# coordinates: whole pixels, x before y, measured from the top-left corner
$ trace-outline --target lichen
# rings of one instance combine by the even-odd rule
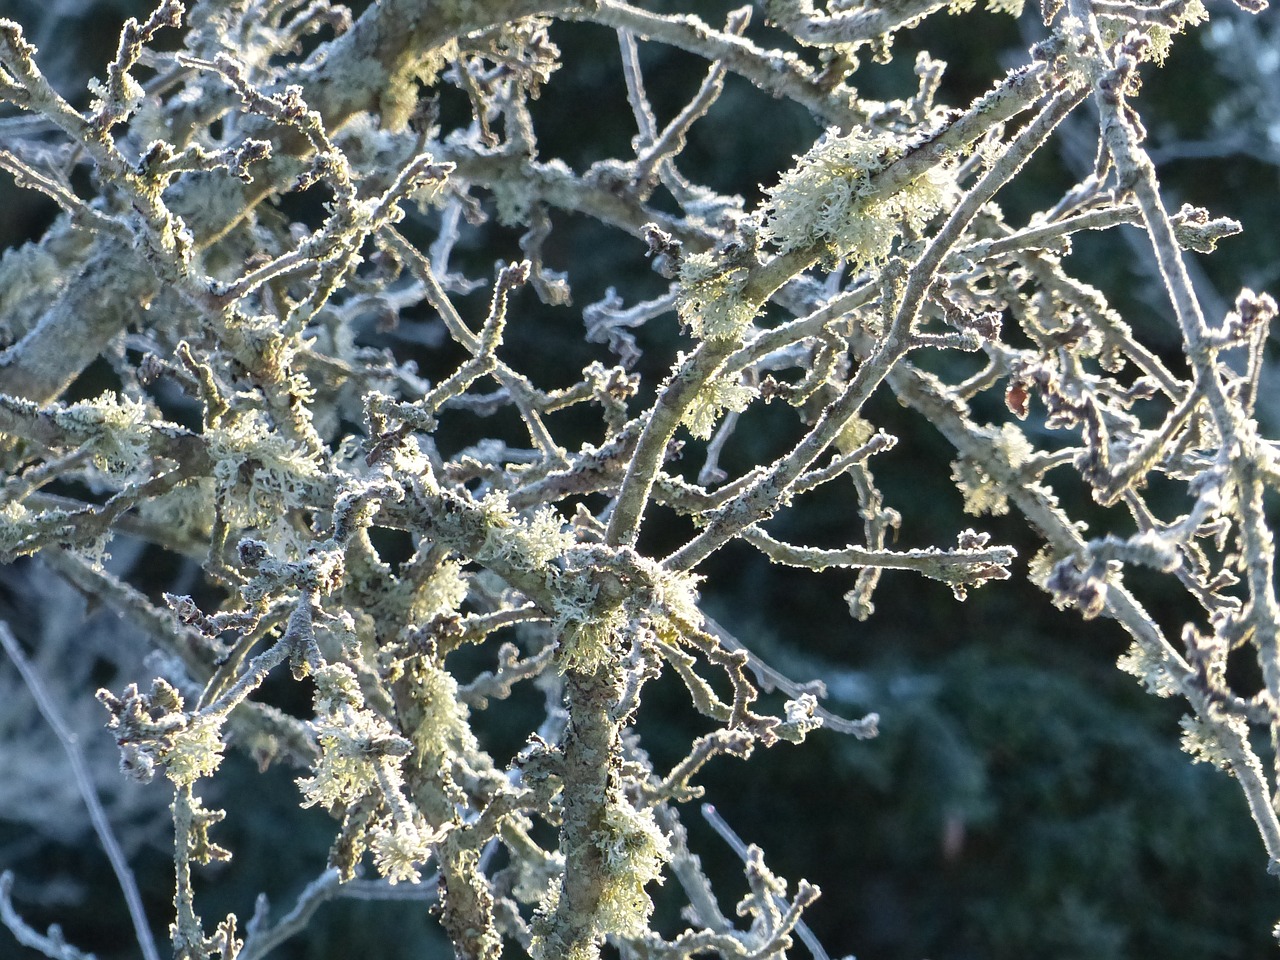
[[[526,518],[516,514],[509,505],[506,494],[500,491],[492,491],[479,502],[480,511],[484,518],[486,534],[485,542],[477,552],[477,558],[483,560],[497,560],[521,570],[539,570],[575,545],[576,539],[554,508],[549,506],[540,507]]]
[[[225,746],[221,731],[224,717],[202,718],[197,717],[183,729],[173,735],[171,745],[159,753],[159,759],[164,763],[166,776],[177,786],[188,786],[203,777],[212,776],[220,764]]]
[[[654,904],[644,888],[649,882],[662,882],[662,871],[671,854],[670,845],[648,809],[637,809],[622,797],[613,797],[606,805],[594,842],[603,855],[603,880],[596,924],[600,932],[637,935],[645,929]]]
[[[444,67],[459,56],[458,42],[451,38],[442,45],[419,52],[417,56],[408,59],[376,89],[379,103],[382,126],[393,133],[403,130],[418,105],[421,89],[435,86]]]
[[[1208,763],[1228,773],[1233,773],[1231,752],[1223,743],[1217,730],[1200,717],[1186,715],[1179,721],[1183,731],[1181,739],[1181,748],[1192,757],[1194,762]],[[1248,735],[1248,724],[1240,717],[1225,715],[1218,722],[1238,738],[1245,739]]]
[[[695,338],[712,340],[739,339],[756,314],[757,306],[743,297],[743,290],[749,274],[745,267],[725,267],[713,253],[705,252],[685,256],[680,269],[680,286],[677,302],[678,314]]]
[[[588,674],[594,674],[605,664],[617,656],[617,638],[627,623],[627,616],[621,608],[616,606],[600,610],[595,610],[585,615],[573,615],[562,620],[559,631],[560,640],[557,661],[560,672],[573,671]]]
[[[225,743],[220,730],[226,718],[225,714],[199,715],[184,711],[184,698],[174,686],[162,678],[156,678],[147,694],[141,693],[135,684],[129,684],[119,698],[102,688],[96,695],[110,713],[108,728],[114,732],[121,751],[121,768],[127,775],[141,782],[150,782],[157,766],[163,766],[169,779],[179,787],[189,786],[198,779],[212,775],[220,764]]]
[[[215,462],[213,471],[218,505],[229,522],[247,527],[270,527],[282,518],[283,512],[297,503],[308,482],[319,478],[319,468],[315,459],[299,449],[271,428],[267,417],[262,411],[243,407],[206,433],[209,451]]]
[[[846,455],[858,449],[868,442],[876,432],[873,424],[859,415],[855,414],[845,424],[836,438],[835,445],[840,453]]]
[[[419,765],[437,766],[444,757],[456,751],[468,754],[476,748],[476,740],[468,723],[469,709],[458,699],[458,685],[456,679],[438,664],[425,658],[416,658],[406,671],[413,684],[414,699],[421,711],[421,719],[412,733]]]
[[[407,620],[411,623],[422,623],[436,616],[457,610],[467,596],[468,585],[462,574],[462,564],[453,560],[447,560],[440,563],[432,573],[419,584],[410,602]]]
[[[729,378],[715,378],[703,385],[685,412],[681,421],[696,439],[709,439],[717,423],[727,412],[743,412],[757,393],[756,389]]]
[[[53,420],[65,430],[70,438],[86,445],[95,466],[111,479],[124,480],[147,463],[150,432],[147,405],[112,392],[104,392],[94,400],[78,402],[57,408],[53,412]]]
[[[37,516],[21,503],[16,501],[8,501],[0,504],[0,558],[7,560],[31,549],[24,550],[30,539],[40,528]]]
[[[1135,641],[1125,653],[1118,658],[1116,667],[1140,680],[1148,692],[1160,697],[1168,697],[1179,692],[1179,687],[1163,663],[1144,646]]]
[[[892,195],[873,196],[873,176],[899,157],[902,149],[892,137],[855,131],[842,135],[832,127],[767,193],[768,198],[759,211],[763,221],[760,237],[777,245],[780,253],[816,248],[825,261],[843,258],[859,269],[885,260],[905,226],[916,231],[934,216],[957,191],[950,165],[940,161]]]
[[[1006,490],[988,474],[982,463],[965,456],[953,462],[951,477],[964,497],[964,511],[975,516],[986,514],[997,516],[1005,515],[1009,509]],[[987,427],[981,429],[990,442],[988,453],[1010,469],[1016,470],[1026,463],[1034,453],[1034,448],[1017,426],[1007,423],[998,428]]]
[[[638,936],[643,935],[654,904],[644,888],[651,882],[662,882],[662,871],[671,856],[670,844],[648,809],[638,809],[615,791],[606,800],[592,841],[601,858],[599,897],[589,924],[589,931],[593,940],[607,935]],[[557,938],[553,923],[561,895],[561,884],[550,883],[535,915],[530,953],[536,960],[586,960],[599,957],[588,941],[567,946]]]
[[[703,615],[698,606],[700,577],[690,572],[671,571],[654,562],[650,571],[653,585],[654,605],[660,613],[653,617],[655,624],[667,624],[677,632],[686,629],[699,629],[703,624]]]
[[[295,780],[303,795],[302,807],[319,806],[326,808],[353,804],[378,787],[378,777],[376,745],[395,735],[386,720],[367,708],[354,671],[343,663],[327,664],[314,672],[316,718],[313,722],[319,753],[312,776]],[[392,787],[399,788],[399,773],[393,768],[390,773]]]
[[[426,861],[431,856],[433,843],[439,839],[439,834],[430,830],[418,814],[410,818],[399,818],[378,823],[371,828],[368,835],[369,845],[377,872],[392,885],[405,881],[416,884],[422,879],[416,865]]]
[[[1150,24],[1147,28],[1147,34],[1151,41],[1151,46],[1148,54],[1151,60],[1158,65],[1163,65],[1172,47],[1173,37],[1189,27],[1205,22],[1209,19],[1209,15],[1201,0],[1190,0],[1181,13],[1174,16],[1169,26],[1158,24]]]

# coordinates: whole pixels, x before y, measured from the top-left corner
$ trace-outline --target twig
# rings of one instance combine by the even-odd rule
[[[6,622],[0,620],[0,643],[18,670],[34,699],[41,714],[54,732],[68,758],[76,784],[87,809],[93,826],[119,884],[133,924],[136,938],[145,960],[161,960],[159,955],[133,874],[99,798],[76,734],[67,726],[33,665],[29,662]]]

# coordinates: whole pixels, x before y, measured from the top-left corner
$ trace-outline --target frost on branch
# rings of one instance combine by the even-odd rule
[[[712,823],[738,854],[747,889],[733,921],[722,914],[682,822],[711,771],[824,736],[874,737],[878,717],[842,718],[822,682],[792,680],[735,635],[752,617],[718,625],[705,611],[726,595],[722,571],[755,561],[800,569],[846,601],[853,618],[897,621],[881,582],[911,576],[944,584],[956,601],[1026,574],[1056,605],[1125,630],[1133,644],[1118,664],[1156,694],[1185,700],[1184,748],[1238,780],[1272,863],[1280,863],[1274,780],[1258,749],[1280,739],[1280,619],[1269,508],[1280,474],[1258,413],[1274,300],[1250,289],[1207,307],[1185,264],[1241,230],[1234,220],[1189,203],[1171,214],[1148,151],[1140,95],[1179,34],[1206,18],[1199,2],[1047,1],[1020,18],[1036,42],[977,97],[955,95],[946,64],[928,55],[874,83],[903,85],[881,102],[859,94],[863,79],[926,17],[969,31],[974,3],[769,0],[763,24],[745,6],[720,23],[620,2],[379,0],[357,5],[164,0],[143,23],[131,20],[85,92],[59,89],[21,25],[0,19],[0,170],[58,211],[47,232],[0,258],[0,560],[41,556],[49,572],[122,617],[156,652],[153,681],[98,691],[126,776],[170,781],[175,871],[171,948],[182,960],[256,960],[301,929],[325,898],[349,895],[427,898],[460,959],[785,957],[799,938],[816,958],[826,954],[804,918],[818,887],[781,878],[721,820]],[[239,855],[217,843],[223,815],[194,792],[220,783],[240,751],[261,768],[287,765],[295,803],[333,820],[328,863],[288,913],[261,904],[242,932],[233,914],[207,932],[196,903],[201,867]],[[696,168],[696,134],[765,123],[774,97],[811,123],[790,167],[734,191]],[[1158,285],[1164,339],[1114,305],[1071,254],[1077,234],[1132,226]],[[617,103],[604,91],[568,124],[584,139],[607,112],[635,125],[610,157],[565,141],[561,119],[577,30],[592,38],[591,69],[618,69]],[[1088,161],[1077,182],[1030,214],[1004,196],[1061,139]],[[925,522],[880,464],[937,445],[951,495]],[[674,111],[649,99],[650,61],[651,44],[706,63]],[[652,691],[663,683],[699,718],[678,751],[653,750]],[[1145,577],[1186,599],[1179,637],[1130,590]],[[1025,521],[1030,566],[975,523]],[[51,956],[78,956],[7,911],[4,923]],[[1244,651],[1257,661],[1257,689],[1236,689],[1227,659]],[[825,624],[772,623],[801,652]],[[990,0],[988,10],[1020,16],[1017,0]]]

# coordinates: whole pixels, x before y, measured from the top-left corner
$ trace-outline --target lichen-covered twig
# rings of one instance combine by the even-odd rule
[[[800,880],[789,896],[759,851],[710,818],[743,859],[742,926],[723,916],[679,821],[708,769],[828,732],[873,737],[878,715],[847,721],[822,705],[823,683],[791,681],[703,613],[699,571],[722,549],[844,580],[850,615],[872,616],[883,570],[904,570],[947,583],[958,599],[1022,571],[975,521],[954,524],[950,546],[895,547],[897,531],[935,545],[876,473],[910,446],[911,419],[880,428],[877,402],[890,391],[955,450],[949,473],[970,515],[1018,513],[1044,545],[1028,572],[1056,605],[1115,620],[1135,642],[1120,664],[1156,693],[1185,699],[1184,747],[1237,777],[1276,870],[1280,847],[1274,783],[1250,739],[1256,728],[1280,739],[1280,614],[1266,496],[1280,488],[1280,460],[1255,419],[1274,300],[1247,290],[1210,320],[1186,274],[1182,251],[1206,252],[1240,225],[1195,206],[1167,210],[1138,115],[1137,71],[1205,13],[1196,1],[1044,3],[1044,38],[972,103],[949,104],[946,65],[922,53],[897,99],[873,103],[857,93],[862,49],[888,59],[895,35],[945,6],[936,0],[879,5],[770,0],[749,33],[746,7],[715,28],[696,14],[655,13],[618,0],[382,0],[354,16],[337,2],[183,5],[163,0],[145,21],[128,21],[86,108],[51,81],[19,25],[0,19],[0,100],[30,120],[1,119],[0,173],[54,201],[59,219],[48,235],[0,259],[0,319],[13,334],[0,355],[0,560],[39,554],[56,577],[123,616],[161,656],[160,678],[99,693],[128,774],[172,781],[176,880],[172,951],[181,960],[257,958],[300,931],[322,902],[371,882],[430,901],[459,958],[489,960],[516,948],[540,960],[598,960],[607,942],[622,956],[778,958],[800,937],[819,960],[828,955],[801,918],[819,890]],[[193,870],[232,858],[198,792],[231,747],[296,768],[299,802],[335,818],[329,866],[273,926],[262,903],[242,942],[234,915],[205,930]],[[559,156],[538,97],[560,78],[559,21],[620,40],[620,69],[637,134],[622,156]],[[747,84],[808,111],[822,126],[752,204],[694,177],[689,148],[704,125],[720,122]],[[1147,237],[1190,367],[1169,361],[1066,256],[1078,234],[1119,227]],[[1100,114],[1097,158],[1084,177],[1019,224],[1002,212],[1003,194],[1092,92]],[[648,686],[669,669],[705,726],[658,770],[644,748]],[[705,60],[705,74],[661,122],[641,68],[642,42]],[[1163,579],[1190,598],[1196,618],[1173,639],[1121,580],[1131,566]],[[151,594],[103,561],[118,536],[142,538],[184,573]],[[580,247],[563,236],[586,219],[617,274],[580,314],[569,312]],[[512,757],[493,752],[494,715],[531,688],[545,709]],[[784,522],[826,496],[854,530],[811,547]],[[659,930],[648,885],[673,874],[689,897],[688,930]],[[1087,537],[1054,486],[1074,483],[1122,521]],[[2,919],[23,942],[62,960],[82,955],[19,920],[0,881]],[[262,698],[268,681],[309,683],[307,715],[289,716]],[[1237,690],[1226,657],[1245,646],[1257,653],[1263,689]],[[102,356],[110,385],[89,398],[79,377]],[[1185,495],[1175,508],[1150,493],[1153,478]],[[569,328],[585,353],[560,349]]]

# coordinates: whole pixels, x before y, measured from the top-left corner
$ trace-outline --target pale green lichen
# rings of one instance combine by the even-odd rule
[[[1181,691],[1179,686],[1161,660],[1142,645],[1136,642],[1117,659],[1117,668],[1139,679],[1148,692],[1160,697],[1168,697]]]
[[[221,223],[233,220],[243,212],[245,204],[245,184],[221,171],[187,173],[184,178],[184,189],[172,191],[166,195],[165,202],[171,212],[194,223]],[[216,268],[219,264],[217,258],[218,250],[211,251],[210,265]]]
[[[606,801],[592,840],[601,857],[599,898],[590,921],[590,935],[596,940],[607,935],[640,936],[645,932],[654,905],[644,888],[651,882],[662,882],[662,870],[671,857],[670,843],[657,824],[651,811],[637,809],[626,799],[614,793]],[[561,893],[561,884],[552,882],[548,887],[535,915],[530,953],[536,960],[585,960],[600,956],[589,941],[581,941],[569,949],[557,941],[553,928]]]
[[[140,694],[136,685],[130,685],[120,699],[105,690],[98,691],[98,697],[112,714],[107,727],[115,732],[122,751],[122,769],[143,782],[151,780],[156,764],[162,765],[168,778],[177,786],[184,787],[213,774],[220,764],[225,744],[220,728],[226,720],[226,714],[188,714],[184,709],[184,698],[174,686],[162,678],[155,678],[148,695]]]
[[[1233,773],[1231,751],[1222,741],[1218,730],[1200,717],[1186,715],[1179,721],[1183,731],[1180,747],[1197,762],[1209,763],[1228,773]],[[1227,728],[1227,734],[1245,741],[1248,736],[1248,724],[1240,717],[1225,715],[1218,722]]]
[[[302,807],[319,806],[327,808],[354,803],[375,789],[378,784],[377,753],[373,746],[395,735],[386,720],[367,708],[354,671],[343,663],[324,665],[313,673],[316,685],[314,699],[317,716],[313,723],[320,752],[311,776],[295,780],[304,797]],[[400,787],[399,771],[394,768],[382,772],[392,788]]]
[[[316,460],[296,447],[272,428],[264,412],[242,408],[217,427],[206,430],[209,451],[215,462],[213,473],[218,505],[229,522],[245,526],[268,527],[281,520],[284,511],[297,502],[307,483],[320,477]]]
[[[390,474],[419,477],[431,477],[432,473],[431,459],[423,453],[415,437],[410,436],[392,447],[386,452],[383,462]]]
[[[664,630],[668,628],[678,633],[683,630],[702,628],[704,617],[698,605],[700,577],[694,573],[666,570],[661,564],[641,558],[642,566],[651,564],[650,571],[654,604],[659,612],[653,619],[656,632],[665,637]]]
[[[835,443],[837,450],[843,455],[847,455],[858,449],[868,442],[875,433],[875,426],[869,421],[855,413],[845,424],[836,438]]]
[[[368,757],[350,749],[351,740],[345,733],[330,726],[323,726],[317,738],[320,753],[312,777],[300,778],[295,781],[304,796],[302,807],[319,806],[326,809],[354,803],[367,794],[375,776],[374,766]],[[362,729],[358,726],[350,732],[359,733]]]
[[[515,534],[520,546],[519,553],[526,558],[530,569],[540,569],[562,555],[576,544],[576,537],[553,506],[546,505],[536,509],[528,519],[520,518],[515,529]]]
[[[619,656],[624,634],[635,625],[641,625],[669,642],[678,642],[682,635],[703,625],[703,616],[698,607],[698,585],[701,579],[694,574],[667,570],[658,562],[633,553],[626,561],[633,568],[627,575],[628,581],[646,583],[645,589],[631,589],[622,601],[609,603],[602,600],[595,582],[582,570],[559,577],[557,585],[555,630],[559,638],[557,665],[561,673],[571,670],[591,675]]]
[[[729,378],[717,378],[709,381],[702,386],[682,416],[681,423],[688,428],[695,438],[708,440],[719,421],[727,412],[743,412],[757,393],[756,389]]]
[[[713,253],[705,252],[687,255],[681,263],[677,304],[678,314],[695,338],[712,340],[739,339],[757,313],[757,305],[742,296],[749,272],[745,267],[726,267]]]
[[[460,55],[457,39],[450,39],[442,45],[421,51],[401,64],[393,75],[387,78],[377,89],[381,121],[384,128],[392,132],[399,132],[405,127],[419,103],[422,88],[428,89],[436,85],[441,71]],[[439,16],[438,11],[433,11],[433,15]]]
[[[533,205],[541,201],[551,202],[567,201],[580,190],[579,176],[565,163],[555,157],[540,164],[538,178],[522,177],[511,177],[495,180],[488,185],[496,205],[495,213],[499,222],[507,226],[528,225]]]
[[[841,136],[833,127],[767,193],[768,199],[761,207],[762,224],[761,237],[776,244],[781,253],[817,248],[825,261],[844,258],[859,269],[885,260],[905,226],[917,231],[942,208],[957,191],[954,175],[948,162],[938,162],[898,191],[887,196],[873,196],[872,178],[900,155],[901,149],[892,136],[872,136],[856,131]]]
[[[528,517],[519,516],[510,508],[505,492],[495,491],[486,495],[479,504],[485,522],[486,538],[476,556],[481,561],[500,559],[505,563],[522,570],[539,570],[576,544],[576,538],[552,506],[541,506]]]
[[[603,610],[593,610],[585,615],[578,615],[576,610],[559,624],[560,639],[557,662],[561,673],[571,670],[579,673],[594,674],[602,666],[617,656],[617,638],[627,623],[626,613],[619,607],[614,606]]]
[[[964,511],[977,517],[986,514],[1001,516],[1009,511],[1007,491],[987,473],[983,465],[963,456],[952,463],[951,478],[964,497]],[[999,428],[989,427],[981,428],[981,432],[990,442],[988,453],[1003,462],[1009,469],[1016,470],[1025,464],[1035,452],[1032,446],[1016,425],[1006,423]]]
[[[437,764],[453,752],[471,753],[477,744],[468,722],[469,710],[459,699],[457,680],[438,664],[425,658],[418,658],[405,670],[413,685],[414,699],[421,711],[421,719],[411,735],[418,752],[418,764]]]
[[[1208,12],[1200,0],[1191,0],[1181,12],[1173,17],[1170,26],[1151,24],[1147,27],[1147,34],[1151,41],[1151,46],[1148,54],[1151,60],[1158,65],[1163,65],[1171,49],[1174,36],[1184,31],[1187,27],[1206,22],[1209,18]]]
[[[553,920],[559,904],[561,883],[552,883],[549,887],[545,888],[534,916],[529,952],[533,960],[596,960],[598,954],[593,955],[588,949],[581,950],[577,958],[571,953],[563,951],[552,952],[549,934],[552,934]]]
[[[14,500],[0,504],[0,556],[6,560],[34,549],[30,545],[31,539],[41,528],[39,520],[45,518],[47,514],[35,515],[21,503]]]
[[[127,72],[123,72],[118,75],[120,99],[114,106],[125,115],[131,114],[143,100],[145,96],[145,89]],[[88,92],[93,96],[89,108],[89,113],[96,114],[107,110],[107,102],[110,98],[110,93],[106,85],[96,78],[91,78],[87,83]]]
[[[1103,43],[1109,46],[1120,42],[1134,32],[1142,34],[1151,42],[1141,54],[1142,58],[1163,66],[1171,48],[1173,37],[1186,29],[1208,20],[1209,15],[1201,0],[1190,0],[1182,10],[1171,17],[1168,25],[1152,22],[1136,24],[1129,18],[1100,15],[1097,19],[1097,27]],[[1094,55],[1089,31],[1080,19],[1068,15],[1059,23],[1059,33],[1065,40],[1066,65],[1071,72],[1086,73]],[[1130,75],[1131,92],[1136,92],[1140,79],[1137,73]]]
[[[364,706],[364,698],[356,675],[352,669],[344,664],[329,664],[314,673],[313,678],[315,683],[314,704],[317,715],[327,717],[349,708],[358,709]]]
[[[176,786],[188,786],[203,777],[211,776],[217,769],[222,759],[225,742],[220,731],[225,717],[197,718],[192,720],[185,728],[171,736],[171,745],[159,752],[158,757],[165,766],[165,774]]]
[[[392,885],[405,880],[416,885],[421,879],[417,866],[430,858],[433,844],[440,839],[439,833],[430,830],[422,820],[420,815],[416,814],[411,818],[399,818],[379,823],[371,828],[368,835],[370,850],[378,873]]]
[[[1042,589],[1047,589],[1048,580],[1057,564],[1063,557],[1050,544],[1046,544],[1035,553],[1029,560],[1027,573],[1029,581]],[[1084,528],[1081,524],[1080,533],[1084,533]]]
[[[654,904],[644,889],[649,882],[662,882],[662,869],[671,856],[670,844],[659,828],[650,810],[637,809],[621,797],[614,797],[606,805],[599,829],[594,836],[595,843],[603,856],[603,880],[596,924],[600,932],[637,935],[644,931]]]
[[[465,599],[469,588],[463,576],[461,563],[453,560],[442,561],[417,587],[409,604],[408,623],[420,623],[428,621],[434,617],[457,610]]]
[[[1004,13],[1016,18],[1021,16],[1026,0],[987,0],[985,7],[988,11],[995,13]],[[948,12],[952,14],[960,14],[972,11],[976,5],[976,0],[952,0],[948,6]]]
[[[143,466],[147,460],[150,429],[146,404],[108,391],[93,400],[79,402],[56,408],[52,415],[55,422],[67,432],[69,438],[84,444],[91,455],[94,466],[113,479],[125,479]]]
[[[383,169],[392,163],[402,163],[403,146],[395,135],[381,127],[371,114],[362,112],[357,114],[345,123],[342,128],[332,134],[333,141],[339,148],[350,166],[364,175],[375,174],[380,165]]]

